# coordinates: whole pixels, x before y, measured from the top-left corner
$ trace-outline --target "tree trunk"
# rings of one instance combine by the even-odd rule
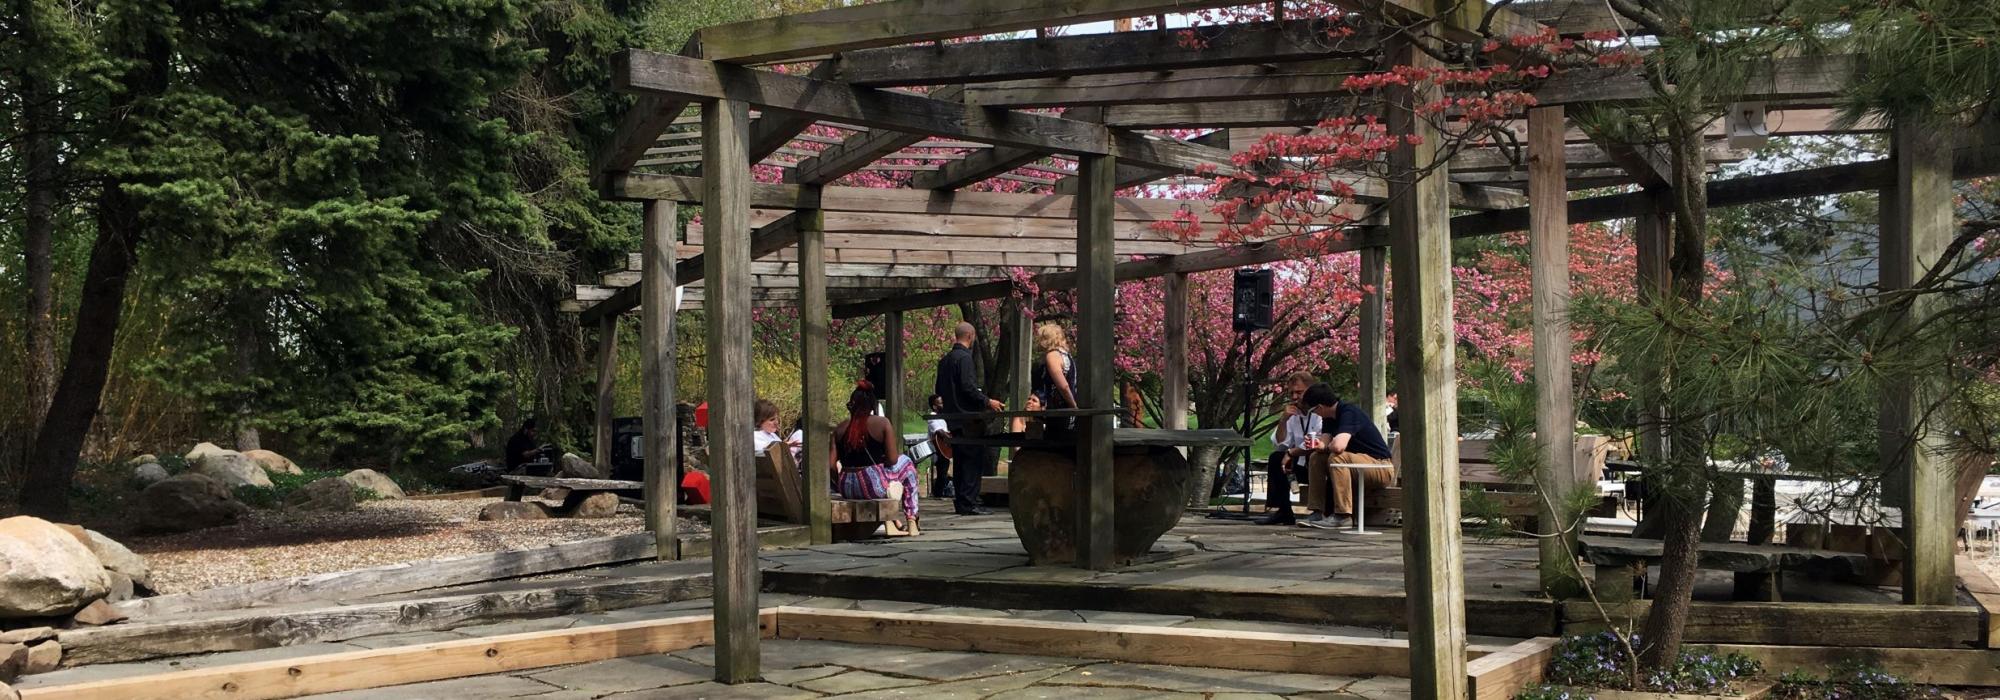
[[[21,159],[23,171],[23,247],[27,295],[25,376],[26,431],[30,436],[38,432],[54,395],[56,383],[55,325],[52,286],[52,240],[55,223],[58,154],[56,130],[59,126],[53,92],[31,71],[22,71],[18,84],[22,109]]]

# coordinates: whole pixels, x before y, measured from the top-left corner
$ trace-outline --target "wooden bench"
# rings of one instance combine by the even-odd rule
[[[1478,500],[1492,506],[1492,511],[1514,523],[1520,531],[1535,531],[1542,504],[1533,484],[1509,479],[1490,458],[1491,439],[1472,439],[1459,441],[1460,484],[1468,490],[1460,495],[1463,500]],[[1602,477],[1613,442],[1604,436],[1585,435],[1576,437],[1574,452],[1576,483],[1580,485],[1595,485]],[[1597,503],[1584,513],[1584,517],[1615,517],[1619,511],[1619,498],[1612,495],[1602,495]],[[1402,488],[1389,486],[1381,492],[1382,501],[1394,509],[1402,501]],[[1399,440],[1391,439],[1392,462],[1400,463]]]
[[[566,493],[556,513],[565,516],[575,511],[582,502],[591,495],[602,492],[627,493],[643,493],[644,483],[635,481],[508,475],[498,477],[507,489],[505,501],[521,501],[528,490],[564,489]]]
[[[1823,576],[1856,576],[1867,571],[1871,564],[1865,554],[1777,546],[1736,543],[1702,543],[1699,550],[1698,567],[1702,569],[1728,571],[1735,575],[1734,597],[1739,600],[1781,601],[1779,575],[1786,570],[1802,571]],[[1663,545],[1659,540],[1586,536],[1578,539],[1579,554],[1595,566],[1594,587],[1598,598],[1605,602],[1623,602],[1633,599],[1635,582],[1644,582],[1648,568],[1663,558]]]
[[[780,447],[756,458],[759,517],[804,524],[809,522],[805,491],[800,471],[789,450]],[[830,519],[835,540],[861,539],[871,536],[878,527],[885,527],[888,536],[904,536],[916,534],[916,527],[908,524],[899,498],[861,500],[841,499],[829,494],[831,502]]]

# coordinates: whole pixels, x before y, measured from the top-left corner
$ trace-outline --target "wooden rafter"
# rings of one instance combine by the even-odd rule
[[[985,82],[1230,65],[1274,63],[1323,59],[1362,49],[1372,50],[1371,37],[1359,35],[1340,39],[1331,38],[1313,22],[1257,22],[1201,29],[1202,46],[1189,46],[1185,31],[1174,29],[922,45],[853,51],[840,54],[839,80],[861,86],[912,85]]]

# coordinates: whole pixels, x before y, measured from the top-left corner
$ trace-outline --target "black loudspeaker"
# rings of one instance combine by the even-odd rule
[[[1271,328],[1274,302],[1273,283],[1273,272],[1268,269],[1253,269],[1245,268],[1235,270],[1234,284],[1233,327],[1236,332],[1246,332]]]

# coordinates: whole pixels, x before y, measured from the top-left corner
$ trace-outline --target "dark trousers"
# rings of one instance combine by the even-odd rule
[[[961,445],[954,445],[953,472],[953,480],[955,491],[954,510],[962,512],[980,507],[980,491],[982,478],[992,465],[993,448],[985,446]]]
[[[951,472],[951,460],[939,453],[934,456],[930,485],[930,495],[934,498],[941,498],[947,495],[947,488],[950,484],[948,476]]]
[[[1291,493],[1291,478],[1296,470],[1300,470],[1305,460],[1304,456],[1293,460],[1294,464],[1287,464],[1287,455],[1286,450],[1280,449],[1271,453],[1267,461],[1267,505],[1270,509],[1290,514],[1292,508]],[[1298,481],[1305,482],[1304,475],[1298,474]]]

